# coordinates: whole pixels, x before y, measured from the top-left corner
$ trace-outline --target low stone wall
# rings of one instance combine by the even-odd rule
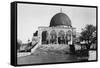
[[[90,50],[89,53],[89,59],[87,60],[96,60],[96,50]]]
[[[21,53],[17,53],[17,57],[21,57],[29,55],[31,55],[31,53],[29,52],[19,52]]]
[[[60,45],[50,44],[48,45],[40,45],[38,48],[48,51],[49,50],[61,51],[64,50],[62,51],[66,50],[64,51],[68,52],[70,51],[70,49],[69,45],[63,45],[65,44]]]

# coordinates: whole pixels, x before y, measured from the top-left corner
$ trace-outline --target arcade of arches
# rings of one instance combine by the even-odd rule
[[[40,32],[39,35],[41,43],[39,43],[43,45],[48,44],[70,44],[68,43],[72,41],[72,30],[70,29],[65,29],[61,28],[63,29],[59,28],[61,29],[56,28],[54,29],[49,29],[52,27],[46,28],[44,27],[39,29],[41,30],[38,32]],[[46,29],[46,30],[45,31],[45,29]]]

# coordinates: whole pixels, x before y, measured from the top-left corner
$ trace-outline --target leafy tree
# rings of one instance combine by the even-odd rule
[[[37,30],[34,34],[33,32],[33,36],[37,36],[38,35],[38,31]]]
[[[87,50],[89,50],[92,43],[95,43],[97,38],[96,35],[96,27],[90,24],[91,25],[85,25],[87,26],[83,29],[82,30],[80,38],[80,41],[85,41],[86,46]],[[95,33],[95,36],[93,36],[93,33]]]
[[[20,40],[18,40],[17,43],[17,50],[19,50],[21,45],[22,45],[22,41]]]

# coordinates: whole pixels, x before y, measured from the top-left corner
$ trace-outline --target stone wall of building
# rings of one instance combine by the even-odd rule
[[[56,38],[57,42],[56,44],[58,44],[58,40],[59,34],[61,31],[64,32],[65,35],[64,36],[70,35],[71,36],[71,40],[67,43],[72,44],[72,34],[74,30],[75,32],[75,28],[69,27],[39,27],[38,30],[38,36],[40,39],[39,45],[40,44],[41,46],[42,42],[42,32],[45,31],[49,34],[48,35],[47,39],[50,40],[51,38],[51,32],[55,31],[56,32],[57,40]]]
[[[38,30],[38,37],[37,37],[39,41],[35,48],[32,49],[32,51],[36,51],[34,50],[38,48],[48,51],[49,50],[55,51],[53,50],[57,51],[57,50],[69,52],[70,50],[70,49],[69,45],[72,44],[73,36],[72,38],[73,29],[74,31],[75,32],[74,28],[75,29],[76,28],[68,27],[39,27]],[[69,38],[71,38],[68,42],[67,44],[66,42],[64,43],[59,44],[58,42],[59,32],[62,31],[63,31],[65,35],[64,36],[64,37],[68,35],[69,33],[71,37]],[[48,36],[47,36],[46,40],[50,40],[46,43],[43,43],[42,38],[43,40],[42,35],[42,34],[45,30],[46,31]],[[56,43],[51,43],[51,33],[54,33],[52,32],[56,33],[57,38],[56,39]],[[44,36],[45,38],[45,35]]]

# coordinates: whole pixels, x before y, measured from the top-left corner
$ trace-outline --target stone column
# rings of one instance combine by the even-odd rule
[[[72,44],[73,40],[72,42],[73,38],[72,33],[71,34],[71,40],[70,44],[72,45]]]
[[[42,36],[41,38],[42,34],[41,36],[42,32],[42,31],[39,27],[38,31],[38,35],[39,41],[39,45],[41,45],[42,41],[41,43]]]
[[[56,32],[57,34],[57,42],[56,40],[58,46],[58,32]]]
[[[70,41],[67,43],[70,45],[72,45],[72,38],[73,40],[72,35],[72,28],[71,31],[70,36],[68,35],[70,37]]]

